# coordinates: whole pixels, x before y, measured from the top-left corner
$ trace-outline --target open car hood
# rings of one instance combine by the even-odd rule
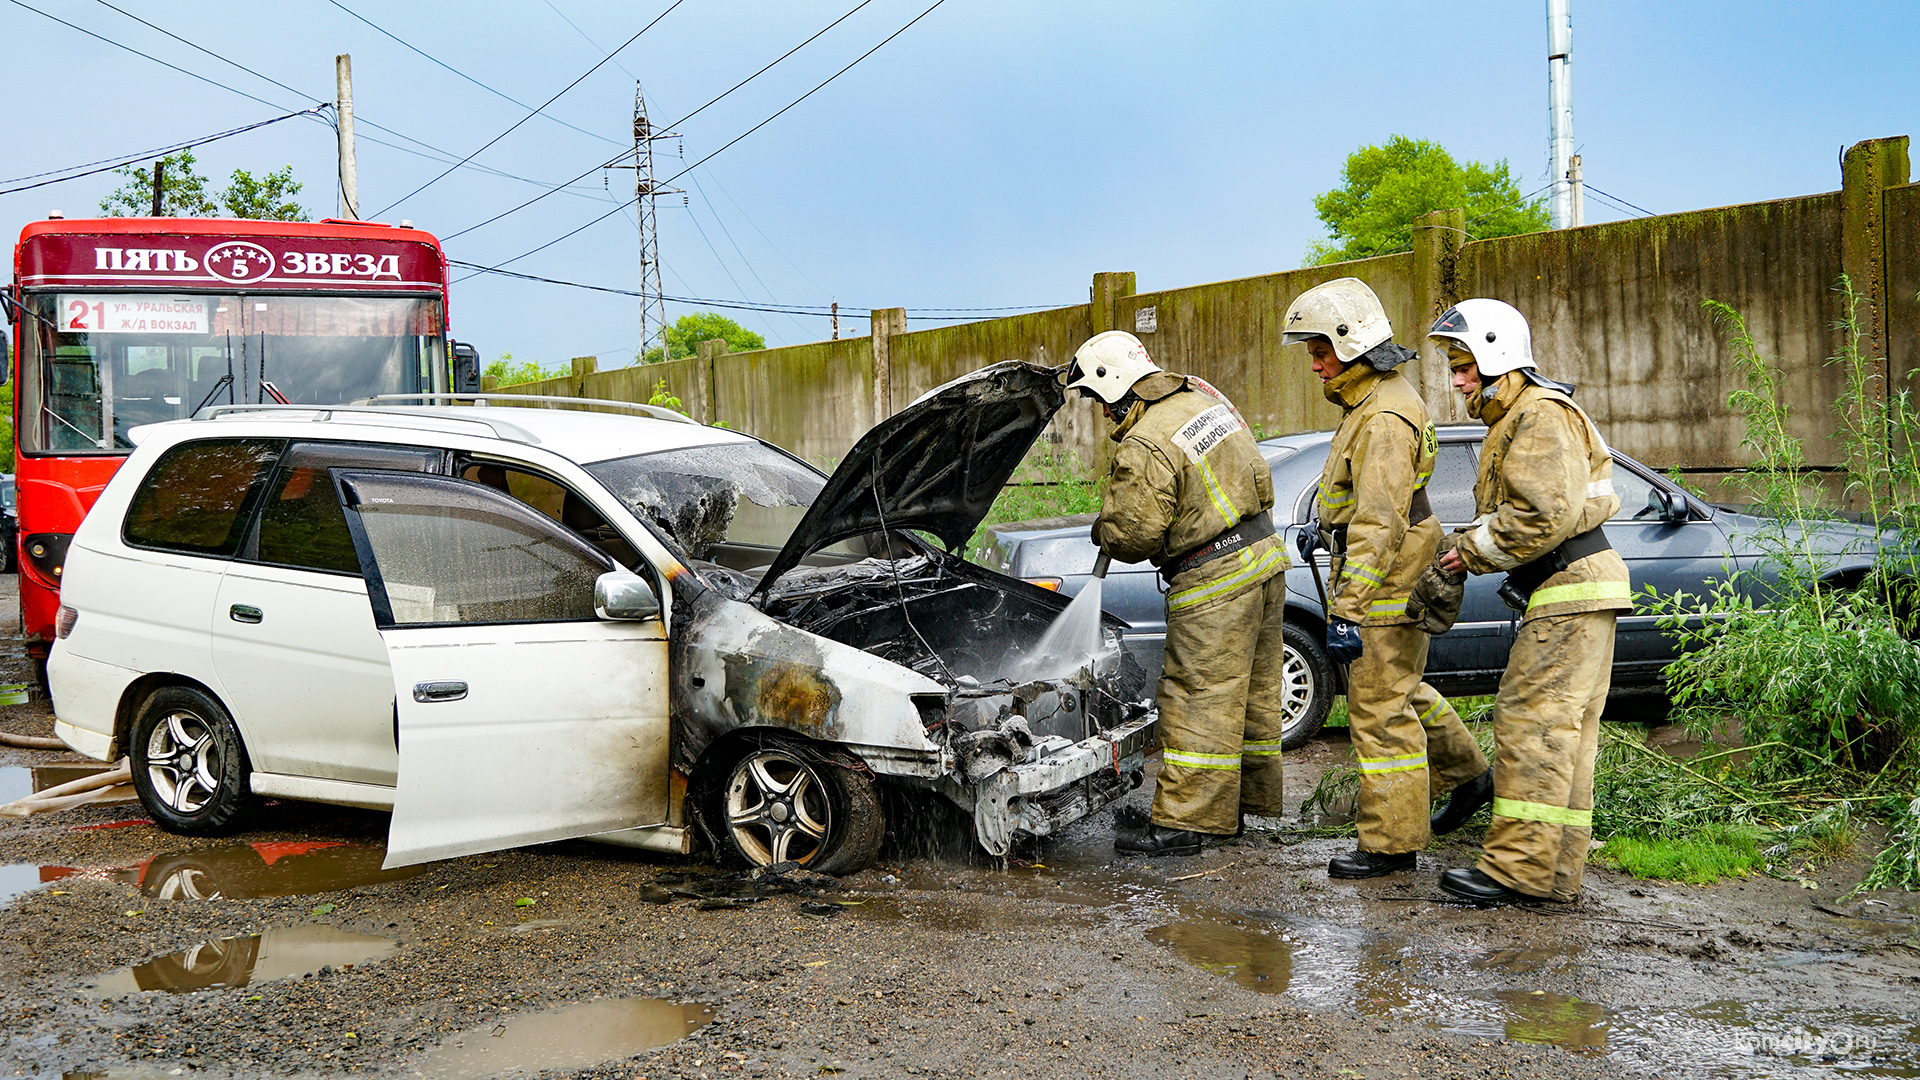
[[[1015,469],[1065,400],[1053,369],[1021,361],[1004,361],[966,375],[933,390],[867,432],[849,451],[762,577],[755,591],[763,592],[807,556],[840,540],[883,530],[915,529],[934,535],[952,552],[968,540]]]

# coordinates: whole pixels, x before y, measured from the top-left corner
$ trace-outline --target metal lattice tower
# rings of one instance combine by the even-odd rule
[[[643,92],[636,83],[633,125],[637,206],[639,221],[640,288],[642,294],[640,310],[640,353],[643,357],[650,345],[650,334],[657,334],[665,354],[665,313],[659,261],[659,249],[655,203],[656,187],[651,146],[654,136],[646,111]]]

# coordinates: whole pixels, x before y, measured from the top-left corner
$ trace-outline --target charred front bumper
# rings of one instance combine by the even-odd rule
[[[942,779],[941,791],[949,800],[971,811],[977,841],[990,855],[1005,855],[1016,832],[1045,836],[1108,806],[1142,783],[1144,775],[1145,753],[1153,734],[1155,719],[1150,713],[1075,743],[1056,736],[1035,743],[1033,760],[1003,768],[975,782],[951,775]]]

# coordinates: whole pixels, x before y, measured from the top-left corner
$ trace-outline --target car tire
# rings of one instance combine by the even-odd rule
[[[1283,750],[1296,750],[1305,744],[1323,727],[1338,689],[1332,664],[1317,634],[1296,622],[1288,621],[1283,628],[1283,665],[1282,680],[1284,699]]]
[[[250,761],[238,732],[226,710],[210,696],[189,687],[177,686],[160,689],[147,698],[133,722],[129,749],[133,784],[143,806],[161,828],[174,833],[193,836],[223,836],[242,829],[257,803],[250,789]]]
[[[791,861],[815,872],[840,875],[858,872],[874,864],[885,834],[885,818],[872,774],[829,760],[795,740],[765,737],[733,762],[717,794],[716,831],[728,860],[758,867]]]

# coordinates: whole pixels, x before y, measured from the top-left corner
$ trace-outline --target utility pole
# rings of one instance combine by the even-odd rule
[[[641,87],[636,83],[633,126],[634,150],[639,227],[640,276],[641,303],[639,356],[644,357],[651,335],[657,335],[663,359],[667,359],[666,325],[660,263],[655,201],[658,194],[679,193],[680,189],[663,189],[657,186],[653,169],[652,141],[678,137],[676,133],[655,131],[648,119]]]
[[[155,161],[154,167],[153,190],[151,216],[156,218],[161,216],[163,205],[164,159]]]
[[[1550,128],[1550,175],[1552,187],[1550,201],[1551,225],[1557,229],[1582,224],[1576,212],[1568,173],[1574,148],[1571,57],[1572,43],[1570,0],[1547,0]]]
[[[1575,154],[1569,158],[1568,181],[1571,198],[1571,207],[1570,226],[1577,227],[1584,225],[1584,190],[1581,161],[1583,155]]]
[[[350,54],[336,55],[336,104],[338,137],[339,217],[358,221],[357,173],[354,136]]]

